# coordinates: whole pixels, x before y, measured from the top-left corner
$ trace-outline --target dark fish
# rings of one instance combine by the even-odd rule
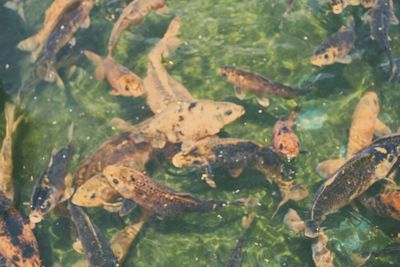
[[[399,22],[394,13],[392,0],[376,0],[376,5],[363,16],[364,20],[368,21],[370,25],[370,33],[371,39],[375,40],[379,45],[380,47],[384,49],[389,61],[391,72],[389,79],[390,81],[394,78],[397,72],[397,66],[394,62],[389,42],[389,24],[397,25]]]
[[[326,215],[333,213],[337,211],[344,206],[348,204],[353,200],[361,195],[373,184],[378,180],[385,179],[398,159],[400,154],[400,134],[395,134],[377,140],[367,147],[358,152],[339,169],[323,183],[315,195],[312,205],[309,212],[309,219],[306,223],[306,236],[315,238],[318,234],[320,225],[325,219]]]
[[[293,98],[297,96],[304,95],[308,93],[312,90],[311,86],[301,89],[295,89],[290,87],[270,80],[260,75],[241,68],[230,66],[224,66],[219,69],[219,74],[227,78],[228,82],[232,83],[234,86],[235,93],[238,99],[243,99],[246,93],[251,93],[256,95],[258,103],[266,108],[269,104],[268,96],[279,96],[288,99]]]
[[[11,201],[2,193],[0,193],[0,254],[10,262],[16,266],[31,267],[41,267],[41,262],[36,239],[31,229],[19,212],[13,205]]]
[[[73,177],[67,172],[74,153],[74,149],[72,144],[68,144],[66,147],[62,148],[51,156],[50,162],[47,168],[42,175],[36,182],[31,199],[31,211],[29,216],[32,229],[35,225],[35,224],[41,221],[44,215],[45,215],[55,208],[58,204],[68,199],[73,194],[72,183]],[[71,143],[72,136],[72,126],[71,126],[69,140]]]
[[[75,225],[78,233],[79,239],[82,245],[85,254],[88,260],[89,266],[104,267],[113,267],[117,266],[117,261],[111,249],[108,241],[105,237],[97,227],[90,219],[83,209],[69,202],[69,207],[71,218]]]
[[[230,138],[213,138],[199,141],[184,149],[179,153],[175,155],[172,161],[176,167],[182,167],[186,166],[195,167],[201,167],[206,169],[206,175],[204,177],[210,186],[215,187],[215,183],[213,179],[212,168],[224,166],[228,168],[233,177],[238,177],[246,166],[247,167],[254,169],[264,174],[269,181],[277,184],[280,190],[282,200],[278,208],[290,199],[295,200],[300,200],[304,198],[308,195],[308,190],[289,177],[290,171],[278,154],[271,149],[254,142],[246,140]]]
[[[255,215],[252,211],[248,216],[243,218],[241,222],[246,221],[246,225],[243,225],[245,231],[244,232],[240,239],[236,241],[236,245],[232,251],[227,263],[225,266],[228,267],[238,267],[242,266],[242,263],[244,255],[244,248],[249,231],[250,228],[254,221]]]
[[[88,27],[90,23],[89,14],[93,6],[93,0],[83,0],[69,7],[69,9],[59,21],[57,25],[49,36],[44,48],[44,54],[37,64],[46,66],[47,71],[44,80],[51,82],[56,82],[59,87],[64,87],[64,84],[57,72],[55,67],[56,63],[56,57],[58,53],[65,45],[73,40],[74,35],[80,27]]]
[[[116,165],[110,165],[103,170],[103,174],[114,188],[119,193],[125,198],[133,200],[139,205],[148,210],[162,216],[170,216],[186,212],[206,212],[211,211],[228,204],[226,201],[216,201],[212,200],[208,201],[199,200],[191,196],[187,193],[177,192],[158,181],[153,179],[134,169]]]

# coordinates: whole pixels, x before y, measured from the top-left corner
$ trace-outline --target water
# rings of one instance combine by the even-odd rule
[[[359,19],[365,11],[361,8],[348,8],[342,15],[333,15],[324,1],[300,0],[290,15],[281,20],[281,14],[285,11],[286,1],[268,0],[264,1],[212,0],[193,1],[171,0],[167,2],[173,12],[169,15],[150,14],[141,26],[124,33],[115,50],[115,59],[142,77],[146,74],[147,54],[163,34],[174,15],[180,15],[182,23],[181,38],[184,42],[169,59],[168,71],[177,80],[183,83],[196,98],[233,101],[246,107],[246,115],[224,129],[222,135],[253,140],[266,144],[270,143],[273,125],[279,116],[288,116],[293,109],[299,108],[299,125],[296,130],[304,153],[292,162],[297,170],[296,178],[314,193],[322,180],[314,170],[318,162],[341,155],[346,144],[353,109],[361,96],[367,91],[377,91],[381,104],[380,118],[394,130],[398,128],[400,84],[386,82],[386,76],[376,67],[388,59],[369,38],[368,26]],[[30,211],[24,203],[29,201],[34,181],[46,167],[52,150],[67,143],[67,129],[71,122],[75,123],[74,142],[78,151],[74,158],[71,170],[75,168],[79,161],[96,150],[99,145],[119,131],[112,128],[111,118],[120,117],[134,124],[152,115],[142,98],[132,99],[110,96],[108,83],[93,80],[94,66],[85,59],[79,59],[77,71],[68,79],[66,68],[61,73],[66,85],[65,91],[52,84],[41,83],[35,88],[30,88],[30,98],[25,98],[22,104],[26,118],[15,137],[15,159],[16,203],[26,214]],[[304,219],[312,196],[298,203],[289,202],[273,219],[272,215],[280,199],[277,187],[267,184],[260,174],[247,170],[237,179],[230,178],[226,170],[216,170],[217,188],[212,190],[200,179],[202,171],[185,170],[186,176],[170,174],[179,172],[169,162],[163,162],[151,165],[151,176],[178,190],[189,192],[202,199],[233,199],[251,196],[258,198],[261,204],[255,208],[256,222],[248,240],[243,266],[313,266],[309,241],[300,235],[292,233],[282,222],[283,217],[289,207],[295,208]],[[224,266],[237,239],[242,235],[240,220],[243,214],[249,212],[249,208],[227,207],[213,213],[183,215],[168,219],[152,218],[134,244],[123,266]],[[336,266],[352,266],[350,255],[355,252],[385,248],[399,232],[396,223],[379,218],[367,213],[345,208],[325,221],[326,232],[331,238],[329,246],[335,254]],[[0,100],[2,106],[19,87],[21,80],[26,80],[32,67],[28,55],[15,49],[16,44],[39,29],[43,20],[43,12],[51,1],[30,0],[25,4],[26,22],[21,21],[15,13],[0,7],[0,79],[7,94],[2,93]],[[232,86],[216,73],[221,65],[234,65],[248,68],[276,81],[299,87],[311,80],[319,73],[329,73],[335,76],[317,83],[318,89],[309,95],[292,100],[272,99],[270,108],[261,108],[252,96],[240,101],[234,97]],[[84,257],[71,250],[72,239],[68,221],[52,212],[35,230],[40,244],[44,266],[50,266],[57,262],[66,267]],[[351,65],[338,64],[321,69],[310,65],[309,57],[321,41],[340,27],[350,13],[356,18],[357,41],[352,53],[358,53]],[[108,36],[122,1],[97,1],[91,15],[91,28],[78,31],[76,50],[88,49],[104,55]],[[109,238],[127,222],[136,220],[137,212],[124,219],[100,209],[92,209],[88,211],[95,222]],[[400,55],[399,27],[392,26],[390,31],[393,54]],[[370,262],[372,266],[397,266],[396,262],[389,257]],[[0,136],[4,136],[4,115],[0,114]]]

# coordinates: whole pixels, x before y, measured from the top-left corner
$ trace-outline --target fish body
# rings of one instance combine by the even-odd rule
[[[121,14],[116,23],[115,23],[111,32],[108,44],[108,54],[111,55],[114,48],[119,39],[122,32],[131,27],[141,24],[146,16],[153,10],[162,9],[166,4],[166,0],[134,0],[123,10]]]
[[[144,90],[142,82],[140,78],[135,74],[127,68],[121,65],[116,63],[110,55],[104,59],[92,52],[86,50],[84,53],[90,60],[97,64],[95,79],[100,80],[106,79],[112,88],[111,95],[118,96],[136,97],[140,96],[144,94]]]
[[[245,111],[243,107],[233,103],[227,102],[220,102],[208,100],[197,100],[190,102],[175,102],[170,104],[166,109],[152,117],[127,129],[131,132],[130,137],[135,143],[146,142],[150,142],[154,148],[162,148],[168,143],[176,144],[179,143],[190,143],[216,134],[226,125],[234,121],[238,118],[243,115]]]
[[[76,5],[81,0],[54,0],[51,4],[45,13],[45,18],[41,29],[34,35],[22,41],[17,45],[18,49],[25,51],[32,51],[32,61],[36,61],[38,57],[49,37],[51,33],[55,28],[62,17],[65,13],[72,5]]]
[[[204,201],[195,198],[186,193],[178,192],[153,179],[134,169],[116,165],[110,165],[103,170],[103,174],[114,188],[119,193],[125,198],[135,201],[139,205],[148,210],[162,216],[171,216],[186,212],[206,212],[214,210],[228,203],[227,202],[221,201]]]
[[[273,128],[272,149],[282,156],[290,159],[296,157],[300,152],[300,145],[299,140],[296,134],[293,129],[294,121],[296,116],[296,112],[292,112],[288,120],[278,120],[275,124]]]
[[[0,189],[10,200],[14,200],[13,172],[13,164],[12,141],[12,137],[22,119],[22,116],[15,118],[15,112],[16,106],[7,102],[5,105],[6,130],[6,134],[1,147],[0,154]]]
[[[241,68],[230,66],[224,66],[219,69],[219,74],[227,78],[227,81],[234,85],[235,93],[239,99],[243,99],[246,93],[250,93],[255,94],[260,105],[265,106],[269,105],[267,98],[269,96],[278,96],[287,99],[293,98],[297,96],[304,95],[308,93],[312,90],[311,88],[295,89],[290,87],[270,80],[258,74]]]
[[[373,211],[379,215],[386,218],[390,217],[400,222],[400,191],[396,190],[398,191],[380,193],[374,196],[365,196],[360,198],[361,203],[368,209]]]
[[[319,46],[314,52],[311,58],[311,63],[319,67],[336,63],[348,64],[351,63],[351,57],[348,55],[354,44],[356,37],[353,27],[342,26],[339,31],[331,35],[320,44]]]
[[[80,27],[84,26],[86,27],[90,22],[89,14],[94,5],[93,0],[83,0],[79,2],[78,1],[78,5],[73,5],[62,17],[54,29],[50,34],[46,43],[44,47],[44,54],[37,64],[42,64],[46,66],[47,70],[44,80],[51,82],[57,82],[57,86],[64,87],[63,81],[61,79],[58,75],[55,68],[56,60],[56,56],[59,51],[68,43],[73,39],[74,35]]]
[[[51,156],[50,162],[47,168],[37,181],[33,190],[31,201],[31,211],[29,217],[31,224],[32,229],[35,225],[35,224],[41,221],[44,215],[48,213],[56,207],[60,203],[69,198],[72,194],[72,176],[68,174],[68,169],[72,159],[74,152],[73,146],[70,143],[68,146],[61,148],[58,152]]]
[[[69,203],[68,207],[70,212],[72,221],[76,227],[81,244],[90,266],[107,267],[113,267],[118,266],[117,261],[111,249],[108,241],[102,233],[97,227],[90,219],[87,215],[82,208],[78,207],[71,203]]]
[[[319,226],[325,219],[326,215],[333,213],[337,211],[344,206],[348,204],[353,200],[361,195],[373,184],[377,181],[385,178],[395,164],[400,154],[400,134],[395,134],[377,140],[367,147],[358,152],[322,184],[315,195],[312,205],[309,211],[309,220],[307,221],[306,236],[311,237],[318,236]]]
[[[7,198],[4,194],[0,193],[0,254],[15,266],[22,267],[42,267],[36,239],[31,229],[19,212],[13,205],[10,199]]]
[[[366,13],[362,18],[370,23],[370,33],[371,39],[375,40],[378,44],[385,52],[388,58],[391,70],[390,81],[396,74],[397,70],[397,66],[394,62],[392,53],[389,42],[390,39],[389,34],[389,24],[397,25],[400,23],[394,13],[393,0],[376,0],[375,6]]]

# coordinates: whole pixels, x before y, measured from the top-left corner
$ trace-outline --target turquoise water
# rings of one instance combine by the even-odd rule
[[[349,8],[341,15],[333,15],[324,1],[299,1],[288,17],[280,19],[286,8],[286,0],[247,1],[209,0],[194,1],[172,0],[167,3],[172,11],[169,15],[150,14],[140,27],[133,28],[123,34],[115,50],[115,60],[128,67],[141,77],[145,77],[148,52],[163,35],[171,19],[176,15],[181,16],[182,27],[180,37],[184,42],[169,59],[168,72],[197,98],[231,101],[243,105],[247,111],[244,116],[224,129],[221,135],[253,140],[269,145],[271,138],[272,128],[278,116],[288,116],[293,109],[299,109],[297,131],[304,153],[292,162],[297,171],[296,178],[314,193],[322,180],[314,170],[318,162],[342,155],[346,145],[352,111],[361,96],[367,91],[377,91],[381,104],[380,118],[395,131],[399,125],[400,84],[388,82],[378,65],[387,61],[385,55],[369,37],[369,26],[360,20],[364,10],[356,7]],[[184,215],[168,219],[151,218],[133,246],[123,266],[224,266],[237,239],[242,235],[241,216],[253,209],[256,214],[256,223],[248,238],[243,266],[312,266],[310,241],[299,234],[294,234],[282,223],[283,217],[289,207],[295,208],[304,219],[311,200],[311,196],[298,203],[289,202],[273,219],[272,215],[280,199],[277,187],[268,184],[260,174],[247,170],[238,179],[230,178],[226,170],[216,170],[217,188],[212,190],[200,180],[201,171],[177,170],[169,162],[153,163],[150,170],[153,177],[178,190],[189,192],[202,199],[233,199],[251,196],[258,198],[261,205],[254,208],[226,207],[213,213]],[[75,124],[74,143],[77,148],[71,172],[83,157],[95,151],[99,145],[119,132],[111,127],[111,118],[120,117],[134,124],[152,115],[142,98],[133,99],[110,96],[108,83],[93,80],[94,67],[84,58],[77,62],[77,71],[67,78],[68,68],[60,71],[67,88],[61,89],[52,84],[41,83],[34,88],[29,88],[21,106],[26,117],[15,138],[14,156],[17,206],[28,215],[29,209],[24,203],[29,202],[33,184],[47,165],[52,150],[67,144],[67,129],[71,122]],[[363,211],[358,212],[350,208],[329,217],[324,226],[331,239],[329,246],[335,254],[336,266],[352,266],[350,255],[355,252],[380,249],[391,243],[399,230],[397,223],[379,218]],[[25,5],[26,23],[19,19],[15,13],[0,7],[0,76],[5,92],[0,95],[1,106],[16,93],[22,80],[27,80],[32,69],[28,54],[15,50],[16,43],[37,31],[42,24],[44,11],[51,1],[28,0]],[[292,100],[272,99],[270,107],[262,109],[251,96],[242,101],[234,98],[232,86],[216,73],[221,65],[234,65],[250,69],[276,81],[299,87],[311,80],[319,73],[329,73],[335,76],[317,83],[317,90],[306,96]],[[50,266],[58,261],[65,267],[83,257],[72,250],[69,221],[52,212],[35,230],[41,248],[44,265]],[[352,64],[316,68],[309,63],[309,57],[322,40],[335,31],[345,22],[350,13],[355,17],[357,37]],[[111,4],[97,0],[91,15],[91,28],[78,31],[76,50],[89,49],[104,56],[109,33],[119,13],[114,11],[126,1],[115,1]],[[109,238],[127,222],[136,220],[137,212],[123,219],[100,209],[90,209],[89,213],[95,222]],[[390,32],[393,55],[400,55],[400,28],[393,25]],[[395,259],[389,257],[371,261],[371,266],[396,266]],[[4,115],[0,115],[0,136],[4,136]]]

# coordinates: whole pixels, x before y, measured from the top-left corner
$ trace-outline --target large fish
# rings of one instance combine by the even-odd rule
[[[36,183],[34,187],[31,199],[31,211],[29,217],[32,229],[35,225],[35,224],[41,221],[45,215],[55,208],[60,203],[68,199],[73,194],[72,184],[73,180],[72,175],[67,172],[74,153],[74,149],[71,143],[72,139],[72,131],[73,126],[71,125],[69,132],[69,144],[58,151],[53,153],[48,166]]]
[[[369,22],[370,26],[370,33],[371,39],[375,40],[379,45],[384,50],[389,61],[391,71],[390,75],[389,80],[392,80],[395,76],[397,72],[397,66],[393,60],[392,52],[390,47],[389,40],[390,40],[389,33],[389,24],[397,25],[400,23],[394,13],[393,0],[376,0],[375,6],[366,13],[363,17],[364,20]]]
[[[187,193],[178,192],[153,179],[134,169],[116,165],[110,165],[103,170],[103,174],[114,188],[119,193],[125,198],[133,200],[139,205],[148,210],[162,216],[171,216],[186,212],[208,212],[229,204],[227,201],[216,201],[212,200],[208,201],[196,199]]]
[[[111,249],[108,241],[103,234],[91,220],[82,208],[76,206],[69,201],[69,205],[68,205],[72,220],[77,229],[79,240],[82,245],[83,250],[86,256],[90,266],[103,267],[113,267],[117,266],[117,261]]]
[[[320,44],[318,48],[314,51],[312,56],[310,60],[312,64],[321,67],[321,66],[330,65],[335,63],[350,64],[352,61],[351,57],[348,55],[353,46],[356,39],[356,35],[354,31],[354,21],[351,17],[349,27],[343,25],[339,30],[339,31],[331,35]]]
[[[6,131],[5,135],[0,152],[0,189],[10,200],[14,200],[13,172],[13,164],[12,141],[12,137],[23,117],[19,116],[16,120],[15,115],[16,106],[7,102],[5,105]]]
[[[311,237],[317,236],[320,228],[320,224],[324,221],[327,215],[336,212],[364,193],[371,185],[380,180],[385,179],[395,165],[400,155],[400,134],[396,134],[378,139],[369,146],[363,149],[357,153],[321,185],[314,197],[313,202],[309,211],[309,219],[306,223],[306,236]]]
[[[131,27],[141,24],[146,16],[153,10],[157,10],[159,9],[166,8],[166,0],[134,0],[123,10],[121,14],[116,23],[115,23],[111,32],[108,44],[108,54],[111,55],[114,48],[119,39],[122,32]]]
[[[72,7],[76,6],[81,0],[54,0],[51,4],[45,13],[45,18],[41,29],[34,35],[22,41],[17,45],[18,49],[25,51],[32,51],[32,61],[36,61],[38,57],[49,37],[51,33],[55,28],[62,17],[66,11]]]
[[[81,0],[78,4],[73,5],[62,17],[58,22],[56,26],[49,36],[44,48],[44,54],[36,64],[44,65],[46,69],[44,80],[50,82],[56,82],[59,87],[64,87],[64,84],[62,80],[59,76],[56,70],[56,57],[59,51],[67,44],[72,41],[73,41],[74,35],[80,27],[88,27],[90,23],[89,13],[93,7],[93,0]]]
[[[87,58],[97,65],[95,73],[95,79],[100,80],[106,79],[112,88],[111,95],[118,96],[136,97],[140,96],[144,94],[144,90],[141,79],[135,74],[127,68],[115,62],[111,56],[107,56],[107,57],[103,59],[98,55],[85,49],[84,53]]]
[[[228,79],[226,80],[234,85],[235,94],[238,99],[244,99],[246,93],[251,93],[256,95],[257,100],[260,105],[265,107],[269,106],[269,96],[278,96],[287,99],[293,98],[297,96],[304,95],[308,93],[312,90],[311,86],[305,88],[299,89],[295,89],[285,85],[270,80],[256,73],[251,72],[251,71],[231,66],[224,66],[219,69],[219,74]]]
[[[7,198],[4,194],[0,192],[0,255],[1,255],[14,265],[20,267],[42,267],[36,239],[26,220],[22,217],[20,213],[13,205],[11,200]]]

